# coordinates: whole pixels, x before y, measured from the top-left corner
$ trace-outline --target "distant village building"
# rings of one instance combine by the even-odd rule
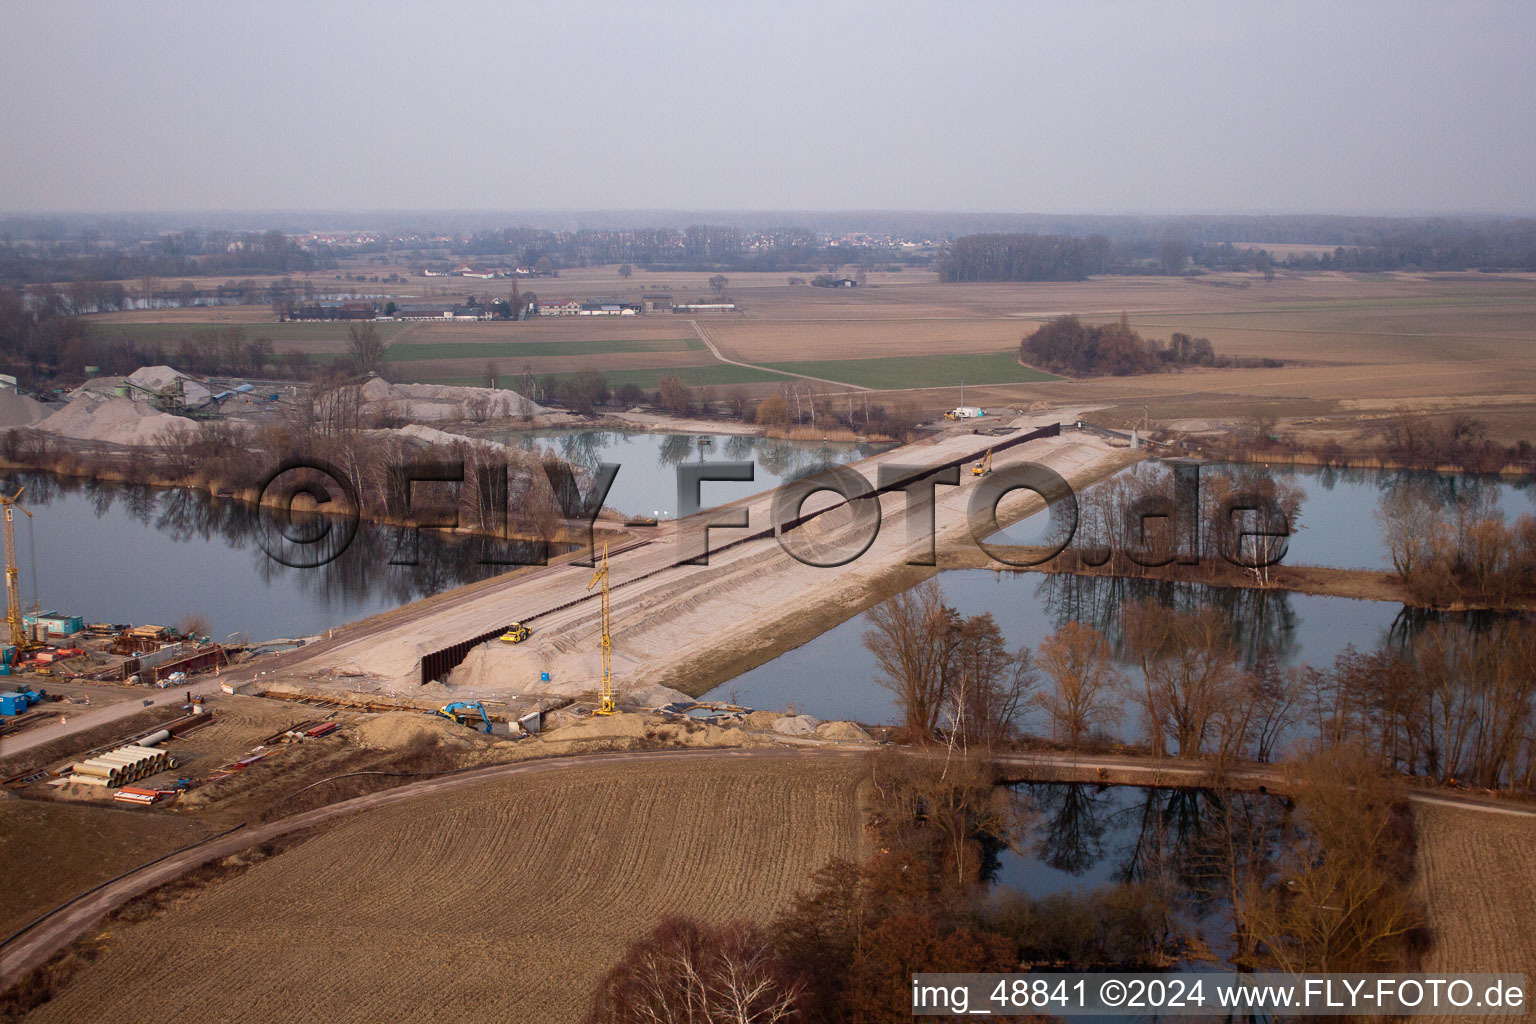
[[[372,302],[364,301],[354,301],[340,302],[330,301],[302,303],[292,314],[292,319],[311,320],[370,320],[376,318],[377,310]]]
[[[455,305],[451,303],[403,304],[396,309],[396,318],[402,320],[452,319],[454,315]]]
[[[573,316],[580,315],[582,310],[581,304],[573,299],[563,301],[540,301],[537,305],[538,316]]]
[[[697,313],[720,312],[732,312],[737,311],[738,307],[735,303],[694,303],[690,304],[678,304],[673,307],[673,313]]]

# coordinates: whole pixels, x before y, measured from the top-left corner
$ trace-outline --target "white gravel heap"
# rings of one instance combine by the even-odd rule
[[[88,393],[78,395],[66,406],[50,415],[38,424],[38,428],[60,436],[130,446],[154,445],[161,434],[171,428],[191,428],[195,423],[190,419],[163,413],[127,398],[115,397],[103,402],[98,396]]]

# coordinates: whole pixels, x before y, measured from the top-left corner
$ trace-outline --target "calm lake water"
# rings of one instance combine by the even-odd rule
[[[1243,821],[1267,835],[1290,823],[1282,800],[1260,795],[1224,794],[1201,790],[1079,784],[1016,784],[1010,794],[1028,814],[1028,826],[1014,847],[996,850],[989,877],[994,886],[1020,890],[1034,899],[1085,894],[1103,887],[1131,883],[1151,884],[1164,894],[1182,926],[1200,935],[1218,956],[1232,955],[1230,901],[1224,894],[1226,884],[1212,873],[1216,862],[1207,855],[1222,842],[1229,820]],[[1219,965],[1204,963],[1189,966],[1209,970]]]
[[[1098,577],[963,570],[940,573],[939,579],[946,601],[965,616],[991,612],[1011,647],[1034,646],[1068,621],[1079,621],[1100,629],[1119,650],[1118,609],[1127,598],[1151,597],[1187,611],[1211,603],[1227,611],[1240,649],[1254,662],[1265,648],[1273,650],[1281,665],[1310,664],[1327,667],[1347,645],[1370,650],[1385,640],[1410,634],[1431,616],[1388,603],[1275,591],[1233,589]],[[897,722],[898,712],[892,693],[878,684],[875,658],[861,640],[870,627],[866,612],[814,638],[803,645],[714,689],[708,699],[733,701],[757,708],[782,709],[788,706],[824,719],[853,719],[876,724]],[[1128,710],[1122,734],[1133,735],[1137,724]],[[1032,719],[1025,727],[1039,727]]]
[[[197,613],[210,622],[215,638],[243,630],[254,640],[310,635],[488,575],[479,543],[422,530],[417,566],[390,565],[391,558],[403,555],[400,531],[361,523],[353,544],[336,561],[318,568],[291,568],[271,559],[259,543],[272,518],[243,502],[213,499],[201,492],[95,483],[42,474],[11,475],[2,482],[7,494],[26,484],[22,503],[36,518],[18,514],[16,529],[23,601],[30,608],[35,594],[42,607],[77,614],[94,621],[178,626],[186,614]]]
[[[274,517],[245,504],[187,490],[136,487],[28,473],[5,478],[6,494],[26,484],[23,504],[36,519],[17,514],[17,534],[24,603],[81,615],[87,620],[179,625],[190,612],[206,618],[216,638],[243,631],[253,640],[312,635],[507,570],[484,562],[485,541],[423,530],[412,545],[403,530],[362,523],[353,542],[337,561],[315,568],[288,567],[268,556],[260,541],[273,536]],[[705,507],[758,493],[807,468],[856,460],[877,452],[878,446],[779,441],[712,434],[710,444],[701,444],[702,435],[587,432],[572,434],[523,433],[516,442],[547,447],[589,468],[605,460],[623,465],[607,503],[637,516],[676,512],[676,465],[703,460],[754,460],[754,482],[703,484]],[[493,558],[528,552],[498,551]],[[390,564],[415,558],[416,565]]]
[[[616,463],[621,467],[604,504],[630,515],[674,519],[679,511],[677,466],[709,461],[753,461],[755,473],[751,482],[711,481],[701,484],[702,507],[711,507],[762,493],[808,470],[860,460],[891,447],[886,445],[784,440],[740,435],[593,431],[500,431],[485,435],[504,444],[546,449],[578,466],[595,471],[599,463]]]
[[[1392,570],[1390,555],[1374,515],[1383,497],[1402,485],[1429,487],[1447,501],[1486,500],[1512,524],[1520,515],[1536,515],[1536,481],[1501,477],[1376,470],[1345,470],[1200,463],[1199,468],[1202,482],[1217,475],[1240,476],[1261,473],[1302,488],[1304,495],[1297,532],[1290,538],[1283,564],[1347,569]],[[992,536],[996,543],[1037,545],[1047,543],[1048,517],[1037,514]],[[1125,473],[1155,471],[1156,463],[1128,468]]]

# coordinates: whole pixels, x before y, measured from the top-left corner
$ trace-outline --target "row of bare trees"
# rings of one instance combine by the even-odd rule
[[[1507,617],[1482,626],[1454,621],[1433,624],[1405,643],[1365,652],[1346,647],[1332,667],[1281,667],[1272,651],[1245,652],[1226,613],[1214,607],[1176,609],[1153,599],[1128,600],[1119,607],[1118,650],[1099,629],[1068,620],[1034,649],[1010,650],[990,613],[964,618],[945,603],[938,583],[929,580],[872,609],[864,642],[875,656],[879,683],[895,695],[906,738],[917,743],[942,740],[960,748],[997,749],[1021,738],[1027,713],[1037,712],[1054,741],[1076,748],[1105,737],[1130,711],[1136,714],[1141,740],[1152,753],[1228,763],[1243,759],[1275,762],[1291,747],[1358,745],[1389,771],[1521,792],[1536,791],[1536,622]]]
[[[1329,669],[1302,669],[1301,704],[1314,734],[1326,745],[1353,744],[1370,753],[1385,770],[1513,792],[1536,792],[1536,622],[1508,617],[1477,630],[1452,622],[1431,624],[1405,650],[1358,651],[1346,649]]]
[[[1442,607],[1460,603],[1501,609],[1536,597],[1536,516],[1526,515],[1508,524],[1497,506],[1491,489],[1474,488],[1452,495],[1434,481],[1407,479],[1398,481],[1381,499],[1375,514],[1397,573],[1414,601]]]
[[[1130,472],[1119,474],[1077,495],[1078,519],[1069,545],[1055,561],[1063,569],[1100,568],[1119,575],[1152,576],[1171,562],[1199,566],[1192,574],[1215,579],[1238,568],[1267,585],[1270,567],[1284,559],[1289,539],[1299,528],[1306,492],[1291,481],[1254,469],[1225,473],[1201,473],[1193,465],[1173,471],[1162,465],[1143,464]],[[1055,546],[1065,543],[1066,519],[1056,519],[1051,540]]]

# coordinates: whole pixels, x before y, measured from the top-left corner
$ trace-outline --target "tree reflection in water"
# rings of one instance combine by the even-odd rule
[[[1025,892],[1054,885],[1037,873],[1044,869],[1079,878],[1092,872],[1112,883],[1152,886],[1168,907],[1197,924],[1226,921],[1230,935],[1238,934],[1234,894],[1264,873],[1274,857],[1297,837],[1288,802],[1273,796],[1198,789],[1164,789],[1083,784],[1020,784],[1011,787],[1015,799],[1026,804],[1035,817],[1030,839],[1017,854],[999,850],[999,858],[1029,858],[1013,876]],[[1226,956],[1235,951],[1230,940],[1218,936],[1214,942]],[[985,880],[995,882],[999,873],[995,870]]]
[[[288,536],[313,535],[315,523],[326,521],[315,514],[295,513],[289,516],[240,501],[215,498],[203,492],[83,480],[38,473],[8,475],[3,484],[8,494],[25,485],[27,504],[39,507],[70,493],[84,495],[98,519],[116,514],[150,527],[177,542],[194,540],[215,541],[235,550],[248,551],[258,578],[267,584],[281,579],[328,603],[355,603],[363,597],[401,604],[514,569],[516,564],[495,564],[496,560],[533,565],[539,552],[536,544],[476,537],[423,529],[413,541],[407,528],[360,523],[355,537],[340,557],[314,568],[287,566],[271,558],[259,543],[264,531],[285,530]],[[415,554],[414,564],[396,564],[403,552]],[[305,551],[306,559],[321,560],[315,551]]]

